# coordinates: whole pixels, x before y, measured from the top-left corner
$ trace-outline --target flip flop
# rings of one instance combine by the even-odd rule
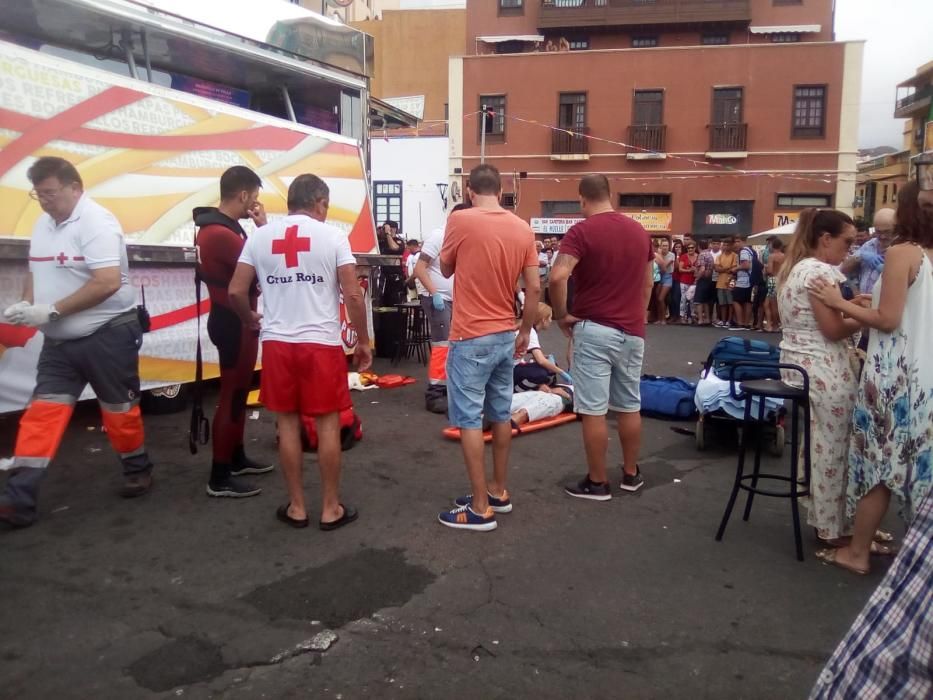
[[[357,520],[359,514],[357,510],[351,506],[346,506],[341,503],[340,505],[343,509],[343,515],[335,521],[327,522],[320,521],[319,526],[322,531],[330,531],[338,529]]]
[[[843,563],[837,560],[836,556],[839,549],[824,549],[816,552],[815,556],[822,561],[827,564],[838,567],[856,575],[864,576],[868,574],[870,570],[864,569],[860,569]]]
[[[895,545],[889,545],[883,544],[877,541],[872,541],[870,548],[870,553],[875,555],[884,556],[896,556],[900,548]]]
[[[279,507],[276,512],[277,519],[290,526],[296,528],[305,528],[309,526],[309,520],[307,517],[303,519],[295,519],[288,515],[290,503]]]
[[[893,534],[889,532],[884,530],[879,529],[875,531],[873,538],[875,542],[884,544],[893,542],[894,538]]]

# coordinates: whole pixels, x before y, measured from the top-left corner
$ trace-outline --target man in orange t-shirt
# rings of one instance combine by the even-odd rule
[[[453,528],[486,531],[497,528],[495,514],[510,512],[512,507],[506,487],[507,468],[511,436],[510,422],[514,359],[526,353],[540,293],[537,252],[529,225],[500,206],[501,182],[498,170],[491,165],[479,165],[470,172],[468,192],[474,207],[451,214],[448,220],[440,260],[441,272],[447,278],[455,273],[453,317],[449,335],[450,347],[447,364],[449,417],[451,425],[460,429],[462,448],[473,493],[455,500],[456,509],[440,513],[439,522]],[[484,420],[492,425],[494,471],[492,480],[486,481],[482,427]],[[519,276],[524,279],[525,303],[521,324],[517,336],[513,301]]]

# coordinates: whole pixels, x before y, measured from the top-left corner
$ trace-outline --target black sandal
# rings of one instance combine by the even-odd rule
[[[322,531],[332,531],[340,528],[357,520],[359,513],[355,508],[347,506],[341,503],[340,505],[343,509],[343,515],[335,521],[327,522],[320,521],[319,526]]]
[[[276,514],[277,519],[290,526],[296,528],[305,528],[309,526],[309,520],[306,516],[304,519],[295,519],[288,515],[290,503],[282,506],[277,509]]]

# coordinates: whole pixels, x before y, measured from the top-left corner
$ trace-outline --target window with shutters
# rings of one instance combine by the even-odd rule
[[[505,142],[506,124],[506,95],[480,95],[477,110],[477,120],[478,124],[477,133],[479,142],[482,134],[483,122],[481,110],[484,105],[493,111],[492,116],[486,116],[486,143],[501,143]]]
[[[825,116],[826,86],[794,86],[792,138],[823,138],[825,134]]]

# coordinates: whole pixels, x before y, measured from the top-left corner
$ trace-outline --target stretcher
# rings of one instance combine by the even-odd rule
[[[517,428],[513,426],[512,433],[513,437],[529,433],[547,429],[573,422],[577,420],[577,415],[572,413],[561,413],[559,415],[527,423]],[[452,440],[460,440],[461,432],[459,428],[449,427],[442,431],[443,436]],[[492,431],[483,431],[484,442],[490,442],[492,439]]]

